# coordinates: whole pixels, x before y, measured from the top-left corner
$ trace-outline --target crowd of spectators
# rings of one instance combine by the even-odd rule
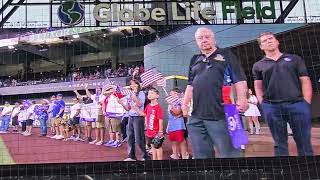
[[[40,84],[44,84],[60,82],[83,81],[101,79],[107,78],[122,77],[126,77],[135,76],[140,74],[144,72],[144,68],[143,65],[133,65],[129,66],[124,64],[120,64],[117,69],[113,69],[110,67],[104,67],[96,66],[95,68],[89,67],[83,68],[79,68],[71,72],[69,72],[67,76],[64,76],[63,72],[59,71],[51,72],[34,73],[25,79],[29,80],[22,80],[18,78],[12,77],[6,77],[0,78],[0,87],[6,87],[23,86]]]

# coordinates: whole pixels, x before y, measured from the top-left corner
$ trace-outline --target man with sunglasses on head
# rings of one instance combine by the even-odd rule
[[[228,127],[226,122],[222,98],[222,89],[224,85],[225,71],[228,69],[230,77],[235,88],[237,96],[236,104],[239,111],[244,112],[248,107],[247,98],[247,84],[245,75],[240,65],[240,61],[228,50],[218,48],[216,42],[214,33],[210,29],[203,27],[197,29],[195,35],[195,39],[201,53],[193,56],[190,62],[188,82],[182,106],[184,116],[188,116],[188,106],[192,99],[193,103],[192,112],[187,124],[191,142],[193,155],[195,159],[204,159],[214,157],[214,145],[219,152],[221,158],[238,157],[240,156],[240,150],[234,148],[228,131]]]

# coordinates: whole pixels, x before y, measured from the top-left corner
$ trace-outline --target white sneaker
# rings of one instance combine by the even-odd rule
[[[88,143],[90,144],[94,144],[98,142],[97,139],[95,140]]]
[[[31,133],[27,132],[28,133],[23,134],[23,136],[31,136]]]
[[[27,131],[25,131],[21,133],[23,135],[27,133]]]
[[[130,158],[128,158],[123,161],[135,161],[137,160]]]
[[[64,136],[63,135],[59,135],[54,139],[59,140],[64,139]]]
[[[58,136],[59,135],[55,135],[49,138],[53,139],[56,139]]]
[[[180,158],[175,156],[175,154],[171,154],[170,157],[172,159],[180,159]]]
[[[85,140],[79,137],[77,137],[73,140],[76,141],[83,141],[81,142],[85,141]]]
[[[95,145],[99,145],[99,146],[103,144],[103,141],[97,141],[99,142],[95,143]]]

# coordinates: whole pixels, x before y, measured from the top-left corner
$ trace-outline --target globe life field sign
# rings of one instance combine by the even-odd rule
[[[170,22],[175,21],[188,21],[193,20],[197,21],[201,18],[207,20],[214,20],[217,14],[217,13],[213,5],[208,7],[208,2],[205,8],[201,1],[196,1],[192,2],[167,2],[167,8],[165,9],[159,7],[147,8],[142,8],[143,4],[133,2],[130,8],[119,8],[124,4],[120,2],[114,3],[100,3],[94,6],[93,15],[96,20],[100,22],[145,22],[151,20],[158,22],[168,20],[165,18],[169,18]],[[261,6],[261,0],[254,0],[255,7],[241,7],[241,0],[220,0],[222,1],[215,5],[221,5],[222,12],[218,12],[222,14],[224,20],[228,20],[228,14],[235,14],[237,19],[255,19],[253,18],[262,19],[260,18],[269,19],[275,19],[275,11],[274,0],[270,0],[270,6]],[[80,23],[84,16],[84,9],[80,2],[73,0],[63,2],[58,10],[59,19],[66,25],[75,25]],[[181,7],[183,7],[183,11],[181,14]],[[152,5],[152,1],[147,3]]]

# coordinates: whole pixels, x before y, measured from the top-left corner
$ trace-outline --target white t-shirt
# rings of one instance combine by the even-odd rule
[[[20,107],[14,107],[12,113],[11,117],[15,117],[18,116],[18,115],[20,111]]]
[[[36,116],[34,111],[35,109],[35,105],[31,105],[27,110],[27,119],[29,116],[29,119],[34,120],[35,120],[35,116]]]
[[[96,103],[91,103],[89,104],[82,104],[81,107],[81,113],[80,117],[83,118],[88,119],[97,118],[98,116],[98,112],[96,107],[97,107]]]
[[[70,117],[70,118],[74,118],[77,112],[77,111],[81,109],[81,107],[80,103],[76,103],[78,104],[75,104],[72,106],[70,110],[71,110]],[[75,117],[80,117],[80,112],[79,114]]]
[[[27,110],[21,110],[19,114],[18,115],[18,121],[21,122],[27,120],[28,116],[27,118],[28,113],[27,115]]]
[[[101,94],[101,95],[98,96],[98,98],[96,98],[97,96],[95,93],[94,95],[90,95],[92,96],[90,97],[97,106],[96,105],[98,115],[103,115],[102,106],[101,104],[103,103],[106,97],[106,96]]]
[[[11,113],[13,109],[13,107],[11,106],[5,106],[2,111],[1,113],[2,117],[4,115],[11,115]],[[7,114],[8,113],[10,114]]]

